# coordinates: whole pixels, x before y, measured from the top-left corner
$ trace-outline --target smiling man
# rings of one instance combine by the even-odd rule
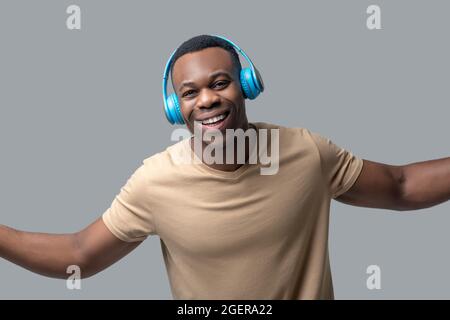
[[[181,111],[189,130],[193,133],[195,129],[199,131],[202,138],[207,131],[218,130],[222,133],[223,141],[223,149],[226,145],[226,129],[242,129],[246,131],[249,127],[245,109],[244,97],[241,91],[239,77],[241,69],[238,57],[233,58],[229,52],[220,47],[209,47],[194,53],[185,53],[181,50],[176,53],[172,70],[173,85],[182,106]],[[235,171],[241,164],[237,163],[227,164],[225,160],[220,163],[214,162],[211,167],[226,171]],[[203,158],[203,149],[211,142],[205,139],[200,139],[202,146],[196,156]],[[246,158],[248,158],[249,144],[246,143]],[[190,139],[193,151],[194,149],[194,139]],[[204,87],[209,89],[200,91]],[[225,151],[222,156],[226,156]]]
[[[264,122],[249,122],[245,110],[245,98],[254,99],[265,89],[261,77],[254,67],[243,69],[235,48],[243,54],[237,46],[222,37],[203,35],[188,39],[173,53],[166,69],[172,73],[174,94],[164,99],[166,116],[171,123],[185,124],[193,135],[144,160],[117,195],[110,206],[97,221],[78,233],[59,235],[25,232],[0,225],[0,256],[30,270],[47,276],[65,278],[68,265],[80,265],[82,277],[88,277],[104,269],[130,252],[151,234],[159,237],[173,295],[177,299],[334,299],[328,248],[329,210],[332,199],[351,205],[400,211],[426,208],[448,200],[450,196],[450,158],[434,160],[398,166],[384,164],[361,159],[324,137],[305,128],[291,128]],[[212,141],[203,140],[205,134],[214,130],[224,133],[228,130],[267,132],[270,137],[262,140],[258,134],[255,146],[245,140],[244,154],[234,153],[233,163],[205,163],[201,157]],[[279,171],[266,176],[260,173],[261,163],[247,162],[253,150],[273,150],[273,143],[278,144]],[[201,161],[181,164],[176,160],[181,158],[197,158]],[[195,147],[196,127],[202,139],[199,151]],[[226,134],[218,145],[225,149],[231,142]],[[237,162],[240,155],[245,159],[244,163]]]
[[[180,46],[172,58],[171,65],[171,71],[173,82],[173,87],[178,97],[178,101],[182,107],[180,111],[188,129],[193,133],[198,130],[199,134],[195,135],[201,143],[201,148],[194,148],[194,139],[190,140],[192,149],[196,152],[197,156],[203,160],[204,150],[209,143],[221,144],[223,149],[230,145],[227,141],[226,130],[240,130],[246,131],[251,127],[256,130],[255,125],[248,123],[245,107],[245,97],[241,88],[240,76],[242,69],[239,58],[232,46],[224,40],[207,37],[194,38]],[[225,171],[234,171],[242,164],[237,161],[238,153],[237,144],[233,144],[234,158],[233,163],[225,163],[226,152],[222,152],[223,157],[222,161],[212,163],[211,167]],[[250,142],[246,139],[244,159],[248,160],[250,149]],[[205,135],[213,135],[215,130],[219,131],[218,139],[204,139]],[[205,87],[209,90],[200,90]],[[214,45],[221,44],[221,46],[210,46]]]

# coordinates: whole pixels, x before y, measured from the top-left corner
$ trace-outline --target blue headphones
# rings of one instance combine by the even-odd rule
[[[250,68],[242,68],[240,75],[240,84],[245,98],[252,100],[256,98],[260,93],[264,91],[264,84],[261,76],[259,72],[253,64],[250,59],[241,48],[231,41],[221,36],[213,35],[226,41],[234,47],[239,52],[243,55],[250,65]],[[172,59],[176,51],[175,49],[166,64],[162,83],[165,114],[168,121],[172,124],[184,124],[185,122],[182,115],[179,102],[176,93],[172,93],[167,98],[167,85]]]

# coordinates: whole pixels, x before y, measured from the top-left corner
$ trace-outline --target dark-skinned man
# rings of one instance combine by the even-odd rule
[[[270,175],[261,174],[261,164],[248,162],[251,149],[246,141],[244,163],[233,162],[180,164],[175,161],[181,157],[202,159],[202,152],[209,143],[203,140],[200,152],[195,148],[193,135],[144,160],[129,179],[100,218],[79,232],[61,235],[20,231],[0,225],[0,256],[31,271],[51,277],[66,278],[68,265],[80,265],[83,278],[94,275],[128,254],[150,235],[159,236],[173,296],[178,299],[334,299],[328,251],[329,210],[331,198],[350,205],[401,211],[422,209],[447,201],[450,197],[450,158],[432,160],[404,165],[390,165],[361,159],[336,145],[331,140],[304,128],[290,128],[263,122],[248,122],[244,101],[252,94],[243,82],[242,69],[234,44],[221,37],[202,35],[186,40],[174,53],[170,67],[177,104],[172,104],[179,123],[184,123],[192,134],[197,126],[202,133],[214,128],[223,133],[228,129],[261,132],[278,131],[279,171]],[[262,81],[259,74],[249,81]],[[265,148],[257,138],[257,148]]]

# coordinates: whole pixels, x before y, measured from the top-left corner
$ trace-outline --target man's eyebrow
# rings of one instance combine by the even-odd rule
[[[211,79],[215,78],[219,76],[225,76],[231,79],[232,77],[229,73],[223,70],[218,70],[213,72],[209,75],[209,79]],[[178,90],[179,92],[183,87],[187,86],[189,86],[191,87],[195,86],[195,83],[191,81],[183,81],[180,86]]]

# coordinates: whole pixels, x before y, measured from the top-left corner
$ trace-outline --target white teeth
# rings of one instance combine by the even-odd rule
[[[211,118],[207,119],[202,121],[203,124],[209,124],[214,123],[223,119],[226,117],[225,114],[221,114],[221,115]]]

